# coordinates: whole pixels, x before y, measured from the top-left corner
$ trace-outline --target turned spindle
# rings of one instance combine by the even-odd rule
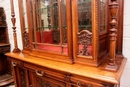
[[[12,26],[13,31],[14,41],[14,47],[13,52],[16,52],[14,53],[19,52],[21,51],[18,47],[17,40],[16,27],[15,25],[16,21],[15,15],[14,8],[13,0],[10,0],[11,8],[11,16],[12,18],[11,19],[13,27]]]
[[[117,2],[115,1],[117,0],[111,0],[111,4],[109,6],[111,21],[108,23],[110,24],[109,35],[109,60],[108,64],[106,68],[108,70],[117,71],[118,67],[116,63],[115,62],[115,58],[116,54],[115,56],[116,52],[115,53],[116,47],[117,35],[117,31],[116,27],[118,23],[117,21],[118,7],[119,9],[118,5],[119,6]]]

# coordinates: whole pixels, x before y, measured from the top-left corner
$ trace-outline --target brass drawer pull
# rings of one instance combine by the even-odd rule
[[[92,87],[92,85],[90,84],[88,84],[88,87]]]
[[[77,87],[81,87],[81,84],[79,80],[77,83]]]
[[[43,70],[40,74],[37,69],[36,71],[35,69],[35,73],[39,76],[43,76],[44,75],[44,71]]]
[[[17,62],[12,61],[12,65],[15,66],[17,65]]]

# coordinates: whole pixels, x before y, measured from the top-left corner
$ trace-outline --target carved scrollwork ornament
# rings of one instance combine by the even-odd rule
[[[78,38],[78,45],[81,45],[82,47],[81,51],[80,49],[78,53],[78,54],[85,55],[91,55],[89,54],[91,53],[87,52],[88,48],[88,46],[92,44],[92,33],[90,31],[86,30],[83,30],[77,34]]]

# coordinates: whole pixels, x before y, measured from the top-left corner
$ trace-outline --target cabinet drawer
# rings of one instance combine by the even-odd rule
[[[9,59],[11,62],[12,66],[23,66],[25,64],[21,61],[17,60],[9,58]]]
[[[43,77],[45,76],[51,78],[55,78],[55,79],[60,81],[64,81],[65,75],[65,73],[51,69],[44,67],[34,65],[26,63],[23,65],[38,76]]]
[[[34,87],[66,87],[66,84],[60,81],[56,80],[54,79],[56,78],[50,78],[45,76],[41,77],[37,75],[34,73],[33,77],[35,77],[33,79],[34,83]]]
[[[101,82],[87,78],[81,77],[83,78],[77,77],[73,77],[72,75],[71,80],[71,81],[74,87],[78,87],[76,86],[81,87],[104,87],[102,83],[101,85],[102,82]]]

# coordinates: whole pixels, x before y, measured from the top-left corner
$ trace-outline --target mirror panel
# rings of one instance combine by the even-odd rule
[[[67,53],[68,49],[66,52],[67,46],[67,34],[66,17],[66,0],[35,0],[35,9],[36,25],[36,38],[34,42],[36,42],[35,47],[34,45],[34,49],[42,50],[56,52],[62,54],[67,54],[68,52]]]

